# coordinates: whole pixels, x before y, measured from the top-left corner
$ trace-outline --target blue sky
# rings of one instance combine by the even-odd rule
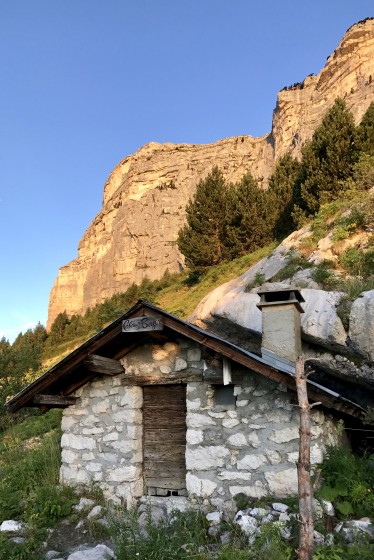
[[[149,141],[206,143],[235,135],[248,134],[259,136],[269,132],[277,93],[282,87],[304,79],[309,74],[319,72],[347,29],[355,22],[373,15],[372,0],[314,0],[308,3],[297,0],[230,0],[29,0],[0,0],[0,240],[0,335],[10,339],[39,321],[45,325],[50,291],[59,268],[76,257],[79,240],[101,206],[104,184],[114,165]]]

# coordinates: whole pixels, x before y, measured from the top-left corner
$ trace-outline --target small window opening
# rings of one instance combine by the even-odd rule
[[[236,397],[234,394],[234,385],[224,385],[220,386],[215,386],[215,404],[214,409],[221,411],[228,410],[232,410],[236,408]]]

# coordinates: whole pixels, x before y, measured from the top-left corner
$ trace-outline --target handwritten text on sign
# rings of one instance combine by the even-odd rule
[[[133,332],[148,331],[163,330],[163,322],[162,318],[160,318],[149,316],[144,316],[135,318],[123,320],[122,323],[122,332]]]

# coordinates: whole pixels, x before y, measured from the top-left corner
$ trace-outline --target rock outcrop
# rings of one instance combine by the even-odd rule
[[[276,158],[289,151],[298,157],[302,144],[309,138],[338,95],[345,99],[358,123],[374,97],[374,18],[351,27],[319,75],[307,77],[301,85],[282,90],[278,95],[271,133],[259,138],[245,136],[229,138],[206,145],[149,143],[119,163],[105,184],[103,206],[85,233],[79,245],[77,258],[61,268],[51,292],[47,327],[51,326],[58,313],[66,310],[69,315],[80,313],[118,292],[124,292],[132,282],[139,283],[146,277],[153,279],[161,277],[165,271],[175,272],[184,267],[184,261],[176,245],[177,234],[185,219],[185,207],[189,198],[193,195],[197,182],[208,174],[214,165],[219,166],[229,181],[236,181],[248,170],[265,188]]]
[[[234,340],[250,350],[261,354],[262,312],[257,308],[260,298],[257,293],[260,289],[276,290],[295,285],[299,288],[305,301],[302,305],[304,312],[301,316],[301,332],[304,354],[307,362],[316,372],[315,380],[322,380],[327,387],[326,375],[335,378],[330,387],[338,392],[342,390],[348,391],[345,396],[351,398],[356,390],[365,403],[364,391],[374,392],[374,290],[362,292],[351,305],[349,316],[349,329],[343,323],[339,314],[339,305],[347,297],[343,291],[325,291],[314,279],[310,268],[298,271],[280,282],[276,280],[278,273],[285,268],[290,257],[308,233],[306,228],[292,234],[267,257],[261,260],[238,278],[230,281],[211,291],[199,304],[188,320],[203,328]],[[313,264],[313,253],[308,261]],[[339,383],[343,379],[345,388]],[[260,278],[262,286],[257,285]]]
[[[332,55],[327,58],[326,65],[318,75],[309,75],[300,85],[279,91],[276,107],[273,115],[272,134],[274,142],[274,153],[275,159],[290,151],[294,157],[300,155],[301,146],[312,136],[314,130],[320,122],[323,115],[338,96],[346,100],[347,106],[354,114],[356,122],[360,121],[369,104],[373,99],[374,61],[374,18],[353,26],[348,30],[337,48]]]

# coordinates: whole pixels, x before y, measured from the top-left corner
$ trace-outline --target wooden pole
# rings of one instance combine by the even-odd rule
[[[313,501],[313,492],[310,473],[311,467],[310,460],[311,426],[310,411],[311,407],[308,400],[307,387],[307,379],[304,368],[304,360],[303,356],[299,356],[296,361],[296,368],[295,368],[298,403],[300,409],[299,450],[299,459],[297,464],[300,524],[298,556],[299,560],[311,560],[313,552],[313,538],[314,534],[313,511],[312,507]]]

